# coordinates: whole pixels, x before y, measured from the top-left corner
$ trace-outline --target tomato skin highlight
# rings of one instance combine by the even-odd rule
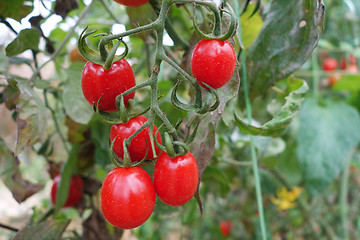
[[[338,65],[338,63],[336,59],[334,58],[326,58],[323,63],[322,67],[324,71],[333,71],[337,69]]]
[[[197,162],[193,156],[190,152],[186,155],[178,156],[172,159],[166,152],[162,152],[155,164],[153,175],[154,182],[155,188],[156,193],[160,200],[166,204],[172,206],[178,206],[183,205],[191,199],[195,193],[198,186],[199,178]]]
[[[151,215],[155,206],[156,196],[154,186],[152,180],[146,171],[139,167],[132,167],[130,168],[114,168],[106,177],[103,183],[100,194],[100,203],[102,212],[106,220],[113,225],[119,228],[125,229],[129,229],[137,227],[144,223]]]
[[[64,208],[68,207],[72,207],[76,205],[79,202],[83,195],[84,186],[82,178],[78,175],[76,175],[71,178],[71,182],[70,183],[68,197],[63,207]],[[61,175],[57,175],[53,180],[53,184],[51,190],[51,200],[54,206],[55,204],[56,206],[56,198],[58,186],[59,183],[61,178]]]
[[[228,221],[221,221],[219,225],[221,233],[225,236],[229,236],[231,232],[232,228],[233,227],[232,222],[231,220],[226,220]]]
[[[101,95],[102,97],[99,104],[99,109],[106,112],[113,112],[117,111],[116,104],[115,100],[116,96],[135,86],[136,85],[135,78],[132,68],[129,64],[124,58],[112,64],[112,69],[106,70],[100,65],[89,62],[87,62],[83,69],[81,83],[83,94],[85,98],[92,107],[95,102],[96,105]],[[129,99],[134,99],[135,91],[125,96],[124,97],[125,106]]]
[[[205,83],[211,87],[217,89],[225,85],[229,81],[233,74],[235,69],[236,63],[236,57],[234,49],[232,45],[227,41],[222,41],[215,39],[211,40],[202,40],[198,42],[193,51],[191,59],[191,67],[194,78],[199,82],[199,84],[205,88],[208,88],[202,83]]]
[[[117,137],[113,145],[113,149],[116,155],[121,159],[123,159],[124,152],[123,149],[123,141],[129,137],[147,121],[147,118],[141,115],[130,119],[127,124],[121,124],[113,125],[110,130],[110,141],[112,142],[116,136]],[[152,150],[151,145],[149,133],[149,127],[147,127],[133,138],[128,148],[129,153],[131,162],[140,161],[145,157],[148,147],[147,159],[155,160]],[[157,141],[162,144],[160,132],[157,135]],[[154,139],[157,129],[154,124],[153,129],[153,133]],[[155,150],[158,155],[160,152],[160,150],[155,144]]]
[[[125,6],[130,7],[138,7],[147,3],[150,0],[113,0],[116,2]]]

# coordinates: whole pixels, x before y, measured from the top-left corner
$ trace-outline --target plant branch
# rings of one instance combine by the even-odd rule
[[[66,143],[66,140],[64,136],[61,131],[56,115],[55,111],[51,108],[48,102],[47,93],[47,92],[45,89],[43,93],[44,97],[45,105],[50,111],[54,120],[55,127],[57,132],[58,133],[63,144],[64,148],[69,155],[70,151]]]
[[[342,225],[342,237],[344,240],[348,240],[349,238],[348,223],[349,222],[348,217],[348,203],[347,199],[349,187],[349,169],[351,160],[353,155],[355,151],[354,152],[354,148],[350,153],[344,165],[344,168],[343,173],[341,179],[341,184],[339,202],[340,210],[341,216],[340,214]]]
[[[266,226],[264,214],[264,209],[263,204],[261,187],[258,163],[257,156],[255,148],[254,137],[250,134],[250,142],[251,156],[255,181],[256,195],[257,202],[260,221],[261,235],[263,240],[267,240]],[[250,99],[248,86],[247,79],[246,64],[246,60],[245,51],[241,51],[241,68],[243,76],[243,83],[245,95],[246,106],[247,118],[250,125],[252,118],[252,113]],[[240,12],[238,2],[234,0],[236,12],[238,13],[237,17],[239,22],[239,28],[238,33],[240,43],[242,36],[241,27],[241,20],[239,14]]]
[[[48,63],[52,61],[58,56],[65,45],[71,37],[75,30],[75,29],[80,23],[84,18],[85,16],[86,15],[97,0],[93,0],[83,11],[74,25],[69,31],[64,39],[59,46],[47,61],[46,61],[39,67],[36,70],[31,77],[29,81],[33,81],[34,78],[39,74],[41,69],[47,65]]]

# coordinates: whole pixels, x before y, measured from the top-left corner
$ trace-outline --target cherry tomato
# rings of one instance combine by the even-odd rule
[[[82,198],[84,186],[83,185],[83,181],[81,177],[77,175],[76,175],[71,178],[71,180],[69,190],[68,197],[63,207],[72,207],[76,205],[80,200]],[[62,176],[58,175],[53,179],[53,184],[51,190],[51,200],[54,205],[56,204],[56,200],[58,185]]]
[[[124,154],[123,147],[123,141],[129,137],[144,124],[147,120],[147,118],[143,116],[138,116],[133,118],[132,118],[125,124],[121,124],[113,125],[110,130],[110,141],[112,142],[115,137],[117,137],[112,148],[117,156],[122,159]],[[147,127],[143,130],[132,139],[128,149],[131,161],[133,162],[142,160],[145,156],[148,150],[147,159],[154,160],[149,133],[149,128]],[[159,132],[157,135],[157,141],[161,144],[161,137]],[[155,149],[157,154],[160,154],[160,150],[155,144]],[[154,125],[153,128],[153,134],[154,138],[157,129]]]
[[[342,62],[341,60],[340,65],[341,69],[346,70],[348,70],[350,66],[350,68],[351,69],[349,72],[352,72],[353,67],[355,65],[357,66],[357,59],[354,55],[350,54],[347,58],[342,59]],[[352,66],[351,68],[350,65],[351,66]]]
[[[193,196],[198,186],[199,177],[198,170],[197,162],[193,156],[190,152],[186,155],[178,156],[172,159],[166,152],[162,152],[155,164],[153,175],[154,182],[156,194],[157,194],[161,201],[168,205],[173,206],[179,206],[184,204],[190,200]]]
[[[81,84],[83,93],[85,98],[89,103],[92,107],[93,103],[97,104],[99,98],[102,96],[99,105],[99,109],[108,112],[112,112],[116,111],[116,104],[115,100],[116,96],[136,85],[134,74],[131,67],[125,59],[114,62],[110,70],[106,70],[100,65],[89,62],[85,64],[82,74]],[[125,104],[129,101],[127,100],[134,98],[134,92],[129,94],[124,97]]]
[[[103,183],[100,193],[100,203],[102,212],[106,220],[116,227],[124,229],[129,229],[137,227],[144,223],[152,214],[155,204],[156,198],[154,186],[152,180],[145,170],[139,167],[133,167],[129,168],[115,168],[107,175]]]
[[[330,75],[328,79],[329,80],[329,84],[331,87],[335,85],[341,78],[343,76],[340,74],[335,74],[337,73]]]
[[[221,221],[220,224],[220,229],[221,233],[225,236],[229,236],[231,232],[232,228],[233,227],[232,222],[231,220],[226,220],[228,221]]]
[[[322,66],[324,71],[333,71],[337,69],[338,65],[338,63],[336,59],[334,58],[326,58],[324,61]]]
[[[216,39],[212,40],[201,40],[195,47],[192,54],[191,61],[191,66],[192,72],[194,76],[201,86],[205,87],[204,83],[208,84],[211,88],[217,89],[225,85],[229,81],[233,74],[235,69],[236,61],[236,57],[234,49],[232,45],[227,41],[222,41]]]
[[[128,7],[137,7],[145,4],[150,0],[113,0],[120,4],[124,5]]]
[[[356,73],[358,73],[358,65],[356,64],[349,64],[346,69],[347,72],[355,74]]]

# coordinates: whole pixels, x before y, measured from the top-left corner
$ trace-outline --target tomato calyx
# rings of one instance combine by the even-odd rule
[[[171,96],[171,101],[174,106],[180,110],[188,112],[198,112],[196,113],[203,114],[216,110],[220,103],[220,100],[218,95],[214,89],[205,83],[202,83],[211,91],[206,94],[204,104],[203,102],[201,90],[199,86],[195,87],[195,100],[193,105],[189,104],[186,104],[180,101],[177,97],[177,96],[176,92],[181,81],[179,80],[175,85],[172,91]],[[215,99],[215,103],[211,104],[212,100],[213,96]]]
[[[117,101],[116,105],[117,105],[118,112],[113,112],[111,113],[105,112],[99,109],[99,104],[102,97],[102,95],[99,99],[97,104],[94,103],[93,108],[96,115],[100,122],[101,122],[108,125],[113,125],[123,123],[127,123],[129,119],[142,115],[149,111],[150,107],[147,108],[140,112],[135,113],[131,113],[131,112],[133,108],[133,99],[129,99],[126,107],[123,94],[121,94],[117,96],[119,97],[120,101]]]
[[[95,33],[98,30],[94,30],[87,32],[86,31],[88,27],[86,27],[81,34],[78,41],[78,48],[81,55],[87,60],[93,63],[97,64],[102,65],[105,70],[109,70],[114,62],[118,61],[126,57],[128,53],[128,47],[126,43],[120,38],[116,39],[119,40],[113,45],[112,41],[107,42],[102,38],[99,44],[99,51],[96,51],[88,47],[86,40],[87,37]],[[120,55],[116,55],[116,52],[121,43],[125,48],[124,52]],[[92,36],[96,37],[100,36],[104,37],[109,36],[109,34],[102,33],[98,34]]]
[[[165,152],[172,158],[174,158],[181,155],[186,155],[189,151],[188,143],[189,145],[195,138],[199,125],[199,123],[198,123],[191,134],[190,133],[190,126],[188,126],[187,134],[184,141],[183,142],[179,141],[174,141],[173,137],[167,132],[164,133],[164,145],[160,144],[156,138],[154,140],[157,147],[164,152]],[[161,128],[164,124],[162,124],[157,130],[155,134],[156,137],[158,133]],[[177,123],[177,127],[180,126],[181,122]]]
[[[217,39],[223,41],[224,41],[234,36],[236,32],[237,26],[237,18],[233,10],[229,4],[226,4],[226,6],[229,11],[222,9],[219,10],[216,6],[208,4],[204,6],[208,7],[214,14],[215,18],[214,27],[211,33],[207,34],[201,31],[198,26],[196,22],[195,13],[195,9],[196,5],[194,2],[193,15],[193,23],[195,31],[202,39],[208,39],[206,40]],[[222,32],[221,28],[222,24],[222,13],[224,12],[228,14],[229,14],[231,18],[228,30],[225,34],[221,34]],[[201,3],[196,3],[199,4]]]
[[[122,160],[115,154],[113,149],[115,141],[116,141],[117,137],[117,135],[113,140],[111,144],[109,154],[110,152],[110,159],[111,161],[116,167],[125,168],[135,167],[145,165],[152,162],[151,160],[147,160],[149,148],[147,147],[146,153],[143,159],[139,161],[135,162],[132,162],[130,156],[128,149],[128,145],[126,139],[123,143],[124,154]]]

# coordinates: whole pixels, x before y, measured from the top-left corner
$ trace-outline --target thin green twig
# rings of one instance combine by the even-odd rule
[[[75,30],[75,29],[80,23],[84,18],[85,16],[97,0],[93,0],[83,11],[80,15],[78,19],[72,28],[71,28],[66,36],[59,46],[47,61],[45,61],[42,65],[38,67],[31,77],[29,81],[33,81],[35,77],[39,74],[41,69],[46,66],[46,65],[52,61],[58,56],[65,45],[71,37]]]
[[[47,93],[45,89],[43,93],[44,97],[45,105],[50,111],[52,115],[54,122],[56,130],[59,135],[65,149],[67,153],[70,153],[70,151],[66,143],[66,140],[64,136],[61,131],[60,126],[57,119],[55,111],[51,108],[48,102]]]
[[[260,178],[258,163],[257,154],[255,149],[254,138],[251,134],[250,137],[250,143],[251,155],[253,170],[255,181],[256,195],[260,222],[261,234],[263,240],[267,240],[266,226],[264,214],[264,209],[263,205],[261,185]],[[246,63],[246,59],[245,52],[243,49],[240,56],[241,58],[241,63],[242,77],[245,96],[246,108],[247,117],[249,124],[251,124],[252,116],[252,112],[249,93],[247,80]],[[242,42],[241,21],[239,14],[240,13],[238,1],[234,1],[235,7],[235,12],[237,13],[237,17],[239,22],[239,27],[238,32],[239,42]]]
[[[349,222],[348,217],[348,203],[347,199],[349,187],[349,169],[351,161],[351,159],[354,153],[354,150],[352,150],[347,159],[345,163],[345,164],[341,180],[341,184],[339,202],[341,216],[342,228],[342,236],[344,240],[348,240],[349,238],[348,223]]]

